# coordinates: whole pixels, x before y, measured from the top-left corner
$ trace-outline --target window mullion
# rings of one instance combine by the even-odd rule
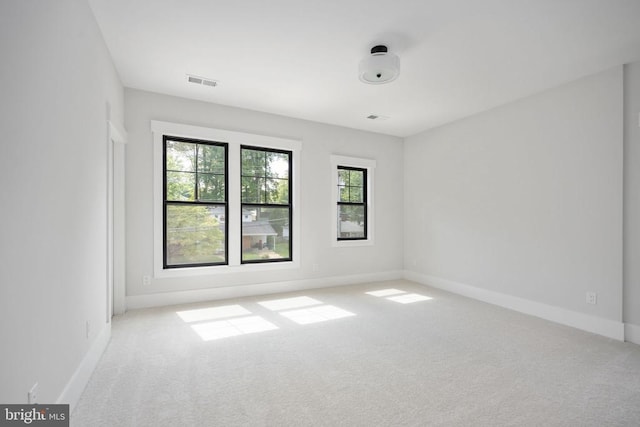
[[[267,172],[268,162],[267,158],[268,158],[267,154],[265,151],[264,170],[264,177],[263,175],[264,183],[264,189],[263,187],[264,194],[264,198],[263,203],[266,204],[267,202],[267,193],[268,189],[267,182]]]
[[[197,201],[199,200],[199,190],[198,179],[199,181],[198,172],[198,164],[199,148],[199,144],[196,144],[195,149],[195,163],[193,167],[195,173],[194,184],[194,200]]]

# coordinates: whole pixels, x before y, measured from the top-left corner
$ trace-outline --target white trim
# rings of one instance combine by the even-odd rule
[[[108,227],[108,281],[110,290],[108,290],[107,300],[111,302],[107,315],[109,322],[111,314],[123,314],[125,310],[125,296],[126,292],[125,285],[125,184],[124,180],[125,168],[125,161],[124,146],[127,142],[128,135],[126,131],[114,122],[108,120],[108,199],[107,203]]]
[[[640,345],[640,326],[628,323],[627,322],[624,326],[625,330],[625,341]]]
[[[375,168],[377,164],[376,160],[370,159],[361,158],[339,155],[331,155],[332,164],[336,166],[340,165],[345,166],[349,166],[363,168]]]
[[[162,264],[160,264],[161,271],[157,272],[154,268],[154,273],[156,278],[169,278],[192,277],[210,275],[218,275],[267,271],[288,270],[299,268],[299,262],[295,256],[295,247],[294,250],[294,261],[288,262],[261,263],[251,264],[240,264],[238,260],[238,265],[231,265],[232,259],[235,258],[239,260],[239,254],[231,258],[231,240],[229,243],[230,252],[229,261],[230,265],[199,267],[162,269]],[[229,226],[229,234],[232,234],[232,228]],[[233,245],[238,247],[240,245]]]
[[[586,314],[517,297],[472,286],[432,276],[405,270],[403,278],[422,284],[492,304],[561,324],[608,337],[617,340],[624,341],[624,323]]]
[[[154,278],[161,278],[229,274],[241,272],[283,270],[300,268],[300,242],[301,226],[300,191],[301,175],[300,170],[302,142],[298,140],[227,130],[188,125],[151,120],[151,129],[153,133],[154,179]],[[163,245],[162,228],[163,222],[162,177],[163,135],[216,141],[228,143],[228,205],[229,213],[227,217],[228,225],[228,266],[221,266],[163,269]],[[292,152],[292,160],[293,190],[292,194],[293,226],[291,231],[293,251],[292,256],[293,261],[256,264],[241,264],[240,256],[241,248],[241,238],[233,238],[241,235],[239,218],[241,218],[240,187],[239,179],[231,179],[240,176],[240,145],[287,150]]]
[[[111,129],[113,125],[108,121],[108,128],[109,126],[107,145],[107,173],[106,180],[107,184],[106,193],[107,197],[106,204],[107,210],[106,214],[107,218],[106,241],[107,241],[106,254],[106,279],[107,283],[106,292],[106,323],[110,323],[113,314],[114,278],[114,239],[115,241],[114,231],[114,157],[115,142],[113,138]]]
[[[322,288],[401,279],[403,275],[403,271],[384,272],[310,279],[291,281],[241,285],[174,292],[159,293],[133,296],[127,296],[127,309],[136,309],[199,302],[218,300],[241,297],[272,294]]]
[[[70,413],[72,413],[101,358],[109,343],[111,336],[111,323],[107,323],[101,332],[96,338],[62,392],[56,401],[56,404],[70,404]]]
[[[374,244],[375,223],[374,222],[374,188],[376,160],[337,155],[331,155],[330,159],[331,163],[332,183],[331,200],[330,204],[331,242],[333,247],[351,247],[370,246]],[[362,168],[367,170],[367,239],[361,240],[337,240],[337,217],[336,205],[338,198],[338,183],[337,170],[338,166],[342,166]]]
[[[299,140],[249,133],[238,131],[188,125],[161,121],[151,120],[151,129],[154,134],[200,139],[211,139],[216,141],[239,145],[251,145],[269,148],[299,151],[302,149],[302,142]]]
[[[117,124],[111,121],[108,121],[109,133],[109,140],[118,143],[126,144],[128,140],[128,135],[126,131],[121,127]]]

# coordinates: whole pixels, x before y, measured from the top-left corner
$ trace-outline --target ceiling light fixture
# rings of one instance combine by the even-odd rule
[[[370,55],[364,58],[359,65],[359,77],[362,82],[370,84],[381,84],[393,81],[398,77],[400,70],[400,62],[398,56],[392,53],[388,52],[387,46],[383,45],[377,45],[371,48]]]

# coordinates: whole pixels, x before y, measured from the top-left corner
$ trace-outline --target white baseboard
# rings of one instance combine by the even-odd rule
[[[243,285],[173,292],[168,292],[131,296],[126,297],[126,310],[208,301],[250,296],[264,295],[278,293],[330,287],[363,283],[403,279],[404,271],[389,271],[391,272],[372,273],[344,276],[340,276],[289,281]]]
[[[640,326],[628,323],[626,323],[625,326],[625,341],[640,345]]]
[[[409,271],[405,271],[404,278],[422,284],[499,306],[554,322],[572,327],[621,341],[625,340],[625,327],[624,323],[590,315],[513,296],[476,287],[440,278]],[[640,327],[635,332],[640,331]]]
[[[70,404],[70,413],[72,413],[80,398],[84,390],[102,355],[106,349],[111,337],[111,323],[107,323],[95,340],[87,353],[74,373],[56,402],[58,404]]]

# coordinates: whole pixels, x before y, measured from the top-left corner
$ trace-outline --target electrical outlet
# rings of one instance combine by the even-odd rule
[[[594,305],[597,304],[597,293],[593,292],[587,292],[586,295],[586,303]]]
[[[37,391],[38,383],[36,382],[29,391],[28,394],[28,404],[37,404],[38,402]]]
[[[151,277],[147,275],[143,276],[143,284],[144,286],[148,286],[151,285]]]

